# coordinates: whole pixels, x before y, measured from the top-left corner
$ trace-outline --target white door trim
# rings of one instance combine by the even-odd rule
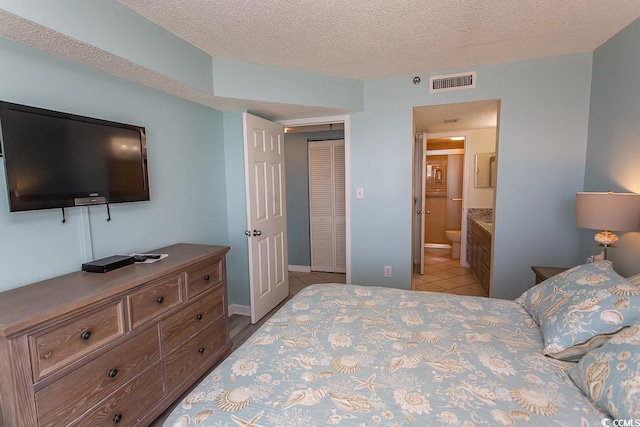
[[[345,198],[346,242],[346,283],[351,283],[351,222],[350,199],[351,180],[350,179],[350,146],[351,142],[350,127],[350,115],[336,115],[334,116],[326,116],[297,119],[281,120],[276,122],[285,126],[289,126],[293,127],[298,126],[316,125],[336,123],[344,123],[345,154]]]

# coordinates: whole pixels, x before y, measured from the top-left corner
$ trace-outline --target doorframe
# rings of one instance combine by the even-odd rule
[[[426,140],[431,139],[444,138],[456,136],[461,136],[465,137],[463,148],[464,149],[463,166],[463,187],[462,192],[463,196],[462,205],[461,234],[460,263],[461,267],[469,267],[466,257],[467,245],[467,208],[469,184],[468,162],[470,161],[468,155],[471,138],[471,133],[468,129],[464,131],[451,131],[435,133],[426,133],[425,138],[425,147],[426,149]],[[425,163],[429,150],[425,150]],[[426,173],[426,168],[423,169],[423,174]]]
[[[350,147],[351,143],[350,126],[350,115],[335,115],[333,116],[325,116],[295,119],[282,120],[276,121],[286,127],[292,127],[344,123],[345,155],[345,199],[346,243],[346,283],[351,283],[351,227],[350,190],[351,186],[350,171]]]

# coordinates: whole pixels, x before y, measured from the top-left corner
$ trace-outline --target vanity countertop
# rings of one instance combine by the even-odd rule
[[[471,218],[472,220],[491,235],[493,234],[493,220],[490,218]]]

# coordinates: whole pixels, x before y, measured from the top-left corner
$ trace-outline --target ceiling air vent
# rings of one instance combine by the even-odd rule
[[[475,70],[470,72],[460,73],[444,75],[434,76],[430,78],[430,93],[435,93],[454,90],[469,89],[476,87],[476,74]]]

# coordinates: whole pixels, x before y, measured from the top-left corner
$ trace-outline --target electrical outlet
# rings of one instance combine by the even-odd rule
[[[392,267],[390,266],[384,266],[384,277],[392,277]]]

